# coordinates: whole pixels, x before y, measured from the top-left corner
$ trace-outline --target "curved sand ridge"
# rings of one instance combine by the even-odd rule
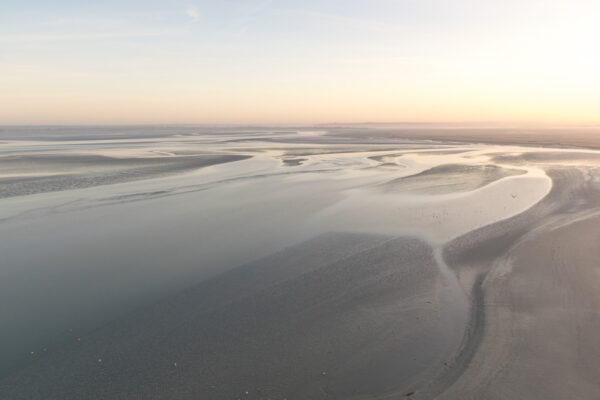
[[[505,177],[526,174],[525,170],[506,168],[495,165],[469,165],[447,164],[437,166],[417,174],[394,179],[381,185],[381,189],[386,192],[392,192],[426,194],[443,194],[470,191],[480,188]]]
[[[471,232],[446,244],[444,255],[448,263],[458,274],[464,284],[472,288],[472,314],[462,350],[446,373],[415,394],[415,398],[468,399],[500,399],[513,398],[542,399],[593,398],[600,392],[600,355],[595,344],[600,322],[598,286],[599,236],[597,226],[600,216],[600,178],[598,168],[554,168],[548,171],[554,182],[552,191],[545,199],[526,212],[509,219]]]
[[[382,185],[368,185],[347,191],[345,198],[315,215],[309,222],[320,226],[324,225],[336,230],[347,230],[371,233],[384,233],[392,235],[417,235],[427,237],[429,241],[438,245],[473,230],[523,212],[544,198],[551,190],[551,181],[541,169],[530,167],[524,167],[525,173],[520,170],[515,175],[511,175],[508,168],[500,167],[487,168],[480,166],[450,167],[443,165],[397,179],[407,190],[381,191]],[[486,169],[491,169],[492,181],[485,182]],[[416,193],[408,190],[409,185],[414,190],[428,190],[432,193]],[[446,185],[452,175],[456,176],[456,181]],[[463,188],[469,187],[474,189],[466,191],[457,190],[459,186]],[[458,172],[463,169],[467,171],[464,178]]]

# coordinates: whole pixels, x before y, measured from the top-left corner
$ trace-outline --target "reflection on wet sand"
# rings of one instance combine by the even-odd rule
[[[576,343],[593,341],[597,315],[587,304],[595,301],[594,261],[598,256],[593,239],[573,242],[578,231],[594,239],[600,181],[597,152],[392,139],[372,133],[367,141],[321,131],[205,129],[152,130],[145,136],[138,129],[113,131],[91,129],[87,132],[55,132],[46,141],[37,129],[22,137],[7,135],[0,145],[0,227],[1,241],[0,303],[12,305],[0,310],[5,329],[0,330],[0,397],[13,399],[222,398],[436,398],[507,398],[510,386],[528,398],[557,398],[572,392],[583,398],[598,390],[596,374],[569,359],[595,366],[594,351],[578,352]],[[555,377],[547,390],[529,385],[539,368]],[[534,343],[550,346],[559,339],[561,351],[545,352]],[[561,385],[563,376],[577,382],[576,388]]]

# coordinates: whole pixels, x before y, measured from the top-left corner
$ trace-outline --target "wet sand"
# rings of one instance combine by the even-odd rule
[[[0,398],[19,399],[224,399],[514,399],[595,398],[600,391],[600,351],[596,338],[600,325],[600,229],[600,171],[599,152],[402,140],[374,131],[357,141],[348,135],[332,139],[331,135],[223,130],[212,136],[194,135],[164,139],[154,131],[139,142],[118,131],[107,150],[68,132],[49,143],[5,141],[3,159],[17,158],[35,174],[54,162],[54,171],[70,168],[66,154],[84,150],[92,155],[72,157],[72,170],[80,177],[101,166],[106,183],[87,187],[77,185],[1,199],[0,231],[6,238],[0,246],[5,265],[0,271],[3,303],[16,306],[2,311],[4,357],[0,370]],[[126,175],[129,168],[159,168],[161,173],[134,180],[110,181],[111,174]],[[19,178],[0,183],[0,192],[15,182],[27,182]],[[117,154],[129,154],[124,161],[112,162]],[[41,309],[35,295],[45,298]],[[90,132],[95,141],[104,133]]]
[[[472,297],[471,319],[463,349],[452,364],[454,371],[431,382],[414,398],[469,399],[487,398],[491,399],[524,398],[539,399],[594,398],[600,391],[600,351],[595,340],[600,318],[598,288],[599,232],[598,228],[600,192],[597,168],[555,168],[548,171],[554,182],[553,190],[544,200],[528,211],[515,217],[470,233],[450,242],[445,248],[445,259],[471,289]]]
[[[242,160],[248,157],[241,155],[220,155],[216,154],[179,157],[141,157],[119,158],[94,155],[76,155],[62,154],[36,155],[27,154],[18,156],[12,155],[0,157],[0,171],[8,176],[0,176],[0,198],[28,195],[32,194],[98,186],[178,174],[217,164]]]
[[[600,326],[600,300],[598,285],[600,253],[598,249],[599,233],[597,228],[600,218],[596,217],[570,223],[548,232],[539,232],[524,239],[503,256],[494,261],[492,269],[483,281],[481,304],[485,318],[481,341],[469,365],[454,385],[441,398],[474,398],[503,399],[512,397],[550,399],[579,398],[594,398],[600,391],[600,354],[598,350],[597,333]]]
[[[509,169],[492,165],[470,166],[449,164],[445,165],[437,166],[417,174],[395,179],[385,183],[380,187],[386,192],[416,193],[427,194],[435,194],[454,193],[474,190],[489,184],[504,177],[525,174],[525,170]]]
[[[329,127],[332,136],[343,138],[352,138],[356,140],[368,142],[364,137],[377,141],[394,139],[399,140],[431,140],[449,143],[479,143],[541,147],[570,148],[587,148],[600,149],[600,126],[581,127],[575,126],[558,127],[530,126],[518,126],[506,127],[489,125],[473,126],[466,124],[385,124],[363,125],[357,124],[355,125],[333,125]]]
[[[343,234],[326,234],[300,245],[226,273],[99,330],[76,341],[50,348],[35,364],[0,382],[0,393],[12,399],[81,399],[136,398],[153,399],[242,398],[253,399],[276,398],[359,398],[394,393],[403,395],[414,390],[445,364],[461,336],[448,333],[461,331],[445,325],[459,322],[440,318],[444,303],[455,301],[451,296],[440,295],[439,287],[445,284],[430,246],[416,239]]]

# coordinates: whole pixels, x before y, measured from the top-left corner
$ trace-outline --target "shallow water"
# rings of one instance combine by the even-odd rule
[[[57,158],[76,155],[89,156],[118,157],[122,163],[63,166],[71,174],[119,172],[124,159],[166,157],[165,169],[193,154],[242,155],[252,158],[140,179],[125,178],[117,183],[100,180],[89,187],[62,187],[58,190],[0,199],[0,324],[0,374],[8,374],[31,361],[30,354],[61,340],[68,329],[80,336],[113,319],[239,265],[256,260],[325,232],[340,231],[419,236],[437,247],[463,233],[522,212],[546,196],[552,184],[542,170],[530,165],[520,166],[527,174],[508,176],[471,191],[429,194],[383,193],[376,186],[400,177],[413,175],[443,164],[483,165],[493,163],[490,155],[507,151],[497,146],[411,142],[376,144],[344,144],[344,149],[323,139],[322,132],[301,132],[257,129],[242,131],[187,127],[167,129],[107,128],[52,129],[48,136],[42,127],[26,131],[1,130],[0,159],[17,155],[25,161],[26,171],[10,170],[13,177],[23,174],[49,174],[50,164],[26,162],[34,154],[51,155],[55,166]],[[287,165],[283,161],[287,151],[305,152],[299,165]],[[377,161],[374,156],[397,154]],[[448,277],[452,290],[456,291],[456,282]],[[523,151],[515,146],[509,152]]]

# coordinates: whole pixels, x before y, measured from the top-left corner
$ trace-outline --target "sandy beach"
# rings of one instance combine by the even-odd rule
[[[592,149],[547,148],[548,138],[535,143],[481,144],[487,140],[466,140],[471,131],[432,141],[371,131],[367,142],[339,129],[317,134],[276,130],[201,132],[183,129],[166,134],[161,131],[139,137],[137,131],[115,133],[108,148],[96,131],[77,137],[72,130],[45,142],[34,132],[18,141],[8,134],[0,146],[0,160],[5,176],[0,178],[0,232],[5,240],[1,243],[0,302],[14,306],[2,309],[0,398],[12,399],[514,399],[594,398],[600,391],[600,350],[596,338],[600,323],[600,248],[600,154]]]

